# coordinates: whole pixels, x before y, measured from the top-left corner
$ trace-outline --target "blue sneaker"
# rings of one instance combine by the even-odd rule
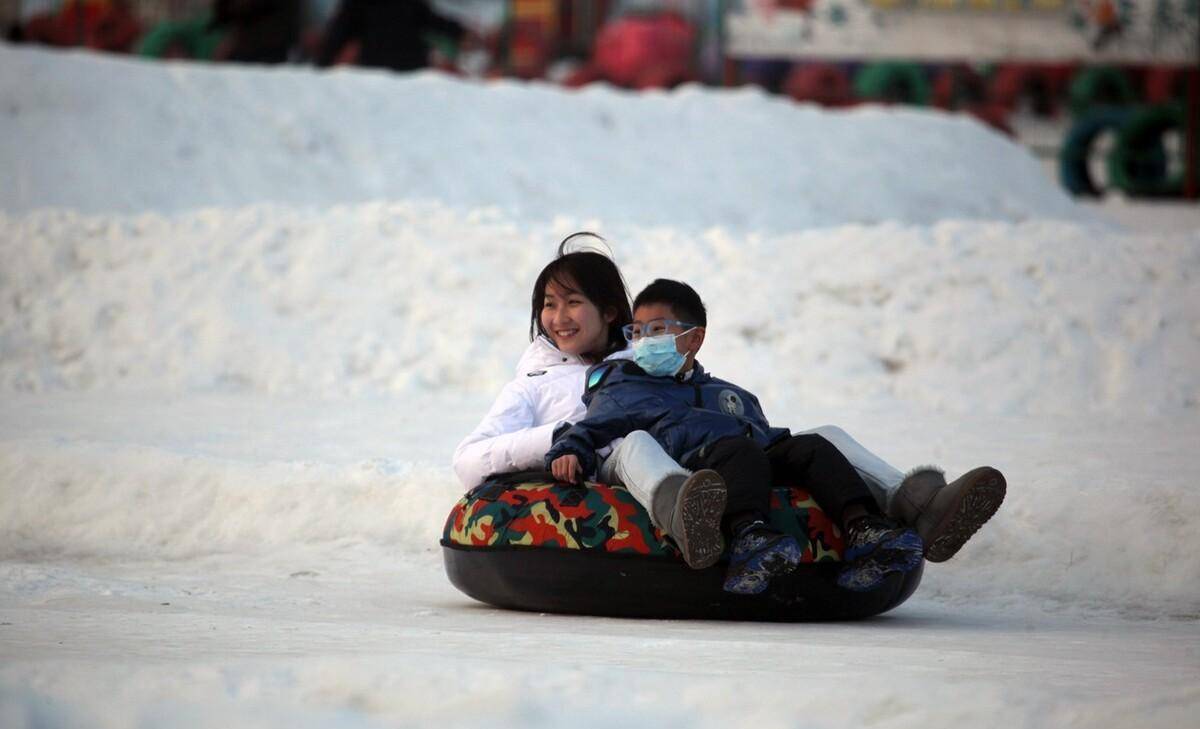
[[[907,573],[916,568],[923,559],[923,542],[916,531],[881,516],[870,515],[855,520],[847,527],[845,561],[850,564],[838,575],[837,583],[840,587],[854,591],[869,591],[879,586],[887,575],[895,573]]]
[[[755,521],[741,529],[733,540],[730,562],[723,588],[727,592],[738,594],[759,594],[766,590],[771,578],[793,571],[801,561],[803,548],[793,536],[781,533],[762,521]]]

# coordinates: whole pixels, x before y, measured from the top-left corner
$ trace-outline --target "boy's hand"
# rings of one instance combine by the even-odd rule
[[[559,481],[571,483],[577,483],[581,480],[578,475],[581,470],[580,462],[577,456],[573,454],[566,454],[555,459],[551,465],[551,471],[555,478]]]

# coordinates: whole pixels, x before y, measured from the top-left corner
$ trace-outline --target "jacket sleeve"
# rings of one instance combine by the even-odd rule
[[[601,389],[592,396],[586,416],[582,421],[555,433],[553,445],[545,455],[544,465],[548,470],[552,462],[559,457],[568,454],[576,455],[585,474],[594,473],[596,464],[596,450],[639,428],[633,417],[605,390]]]
[[[502,391],[484,419],[456,448],[453,459],[453,468],[461,483],[469,489],[483,482],[488,475],[540,468],[544,457],[551,445],[553,430],[561,423],[555,422],[540,424],[535,423],[535,410],[526,390],[516,382],[510,382]]]

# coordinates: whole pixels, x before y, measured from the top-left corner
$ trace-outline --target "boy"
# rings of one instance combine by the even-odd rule
[[[588,406],[587,418],[556,433],[545,463],[556,476],[573,480],[594,470],[596,449],[635,430],[646,430],[676,462],[691,470],[713,469],[726,481],[727,497],[723,527],[731,537],[731,558],[724,589],[737,594],[755,594],[765,591],[771,578],[794,570],[803,552],[797,540],[770,527],[767,516],[772,481],[787,480],[807,489],[846,535],[846,567],[837,580],[846,589],[867,590],[877,587],[888,573],[912,571],[922,560],[922,542],[915,531],[883,517],[865,483],[842,454],[824,438],[816,434],[791,435],[787,429],[770,427],[754,395],[737,386],[710,376],[694,359],[705,338],[706,310],[698,294],[684,283],[659,278],[638,294],[634,302],[634,322],[626,327],[626,337],[634,343],[634,362],[605,362],[589,371],[584,401]]]

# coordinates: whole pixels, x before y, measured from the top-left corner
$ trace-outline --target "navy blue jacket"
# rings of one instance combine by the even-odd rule
[[[770,427],[755,396],[742,388],[711,376],[696,362],[689,379],[650,376],[632,361],[606,361],[589,368],[583,401],[588,408],[586,418],[573,425],[564,424],[554,433],[554,442],[545,459],[546,468],[561,455],[572,454],[578,456],[585,475],[595,473],[595,450],[635,430],[646,430],[677,463],[684,464],[704,446],[722,438],[733,436],[749,436],[765,448],[788,436],[788,429]]]

